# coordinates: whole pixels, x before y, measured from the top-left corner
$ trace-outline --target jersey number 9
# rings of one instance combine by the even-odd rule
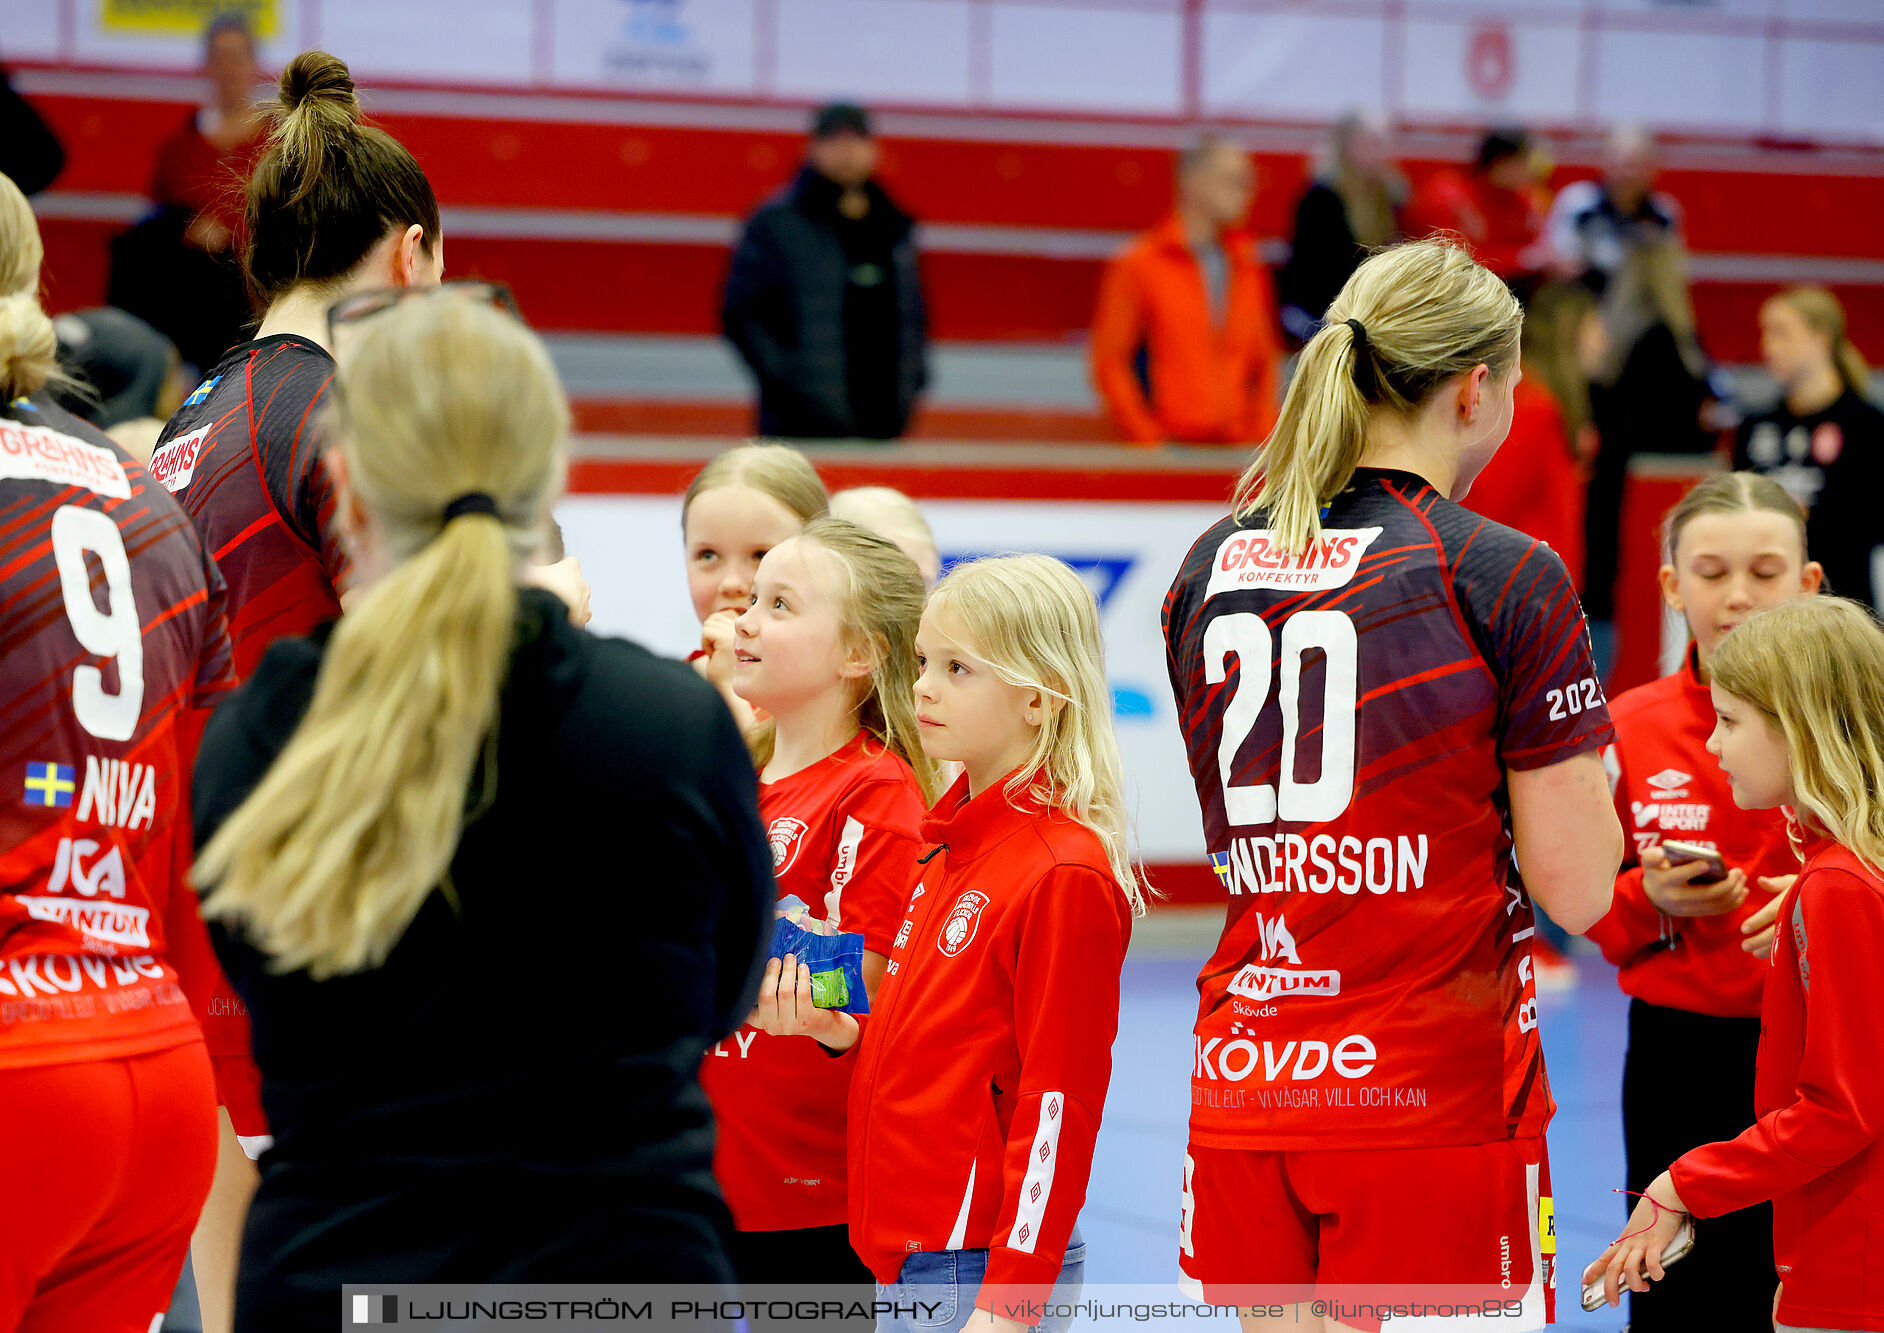
[[[105,740],[124,741],[131,739],[141,715],[144,689],[141,631],[123,539],[115,522],[104,513],[76,506],[63,506],[55,512],[51,525],[51,536],[67,617],[78,643],[89,653],[118,660],[118,693],[105,692],[101,667],[83,664],[75,669],[71,699],[77,720],[88,733]],[[87,550],[95,553],[104,570],[108,610],[101,612],[95,602],[84,555]]]
[[[1218,757],[1227,821],[1233,828],[1263,825],[1277,821],[1324,822],[1339,817],[1352,801],[1355,776],[1355,713],[1358,673],[1357,635],[1351,619],[1341,610],[1300,611],[1285,620],[1281,637],[1279,702],[1283,730],[1279,784],[1234,785],[1232,779],[1237,753],[1250,734],[1269,698],[1273,634],[1261,615],[1247,612],[1228,613],[1211,621],[1203,635],[1206,683],[1221,684],[1226,678],[1228,657],[1235,653],[1240,665],[1239,686],[1224,712]],[[1304,655],[1315,648],[1325,655],[1319,775],[1313,782],[1299,782],[1294,774],[1301,727],[1299,701]]]

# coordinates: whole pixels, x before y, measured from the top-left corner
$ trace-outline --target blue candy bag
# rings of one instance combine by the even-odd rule
[[[787,953],[810,968],[814,1006],[855,1014],[867,1014],[870,1008],[861,973],[864,939],[860,933],[831,932],[827,924],[810,916],[806,904],[794,895],[779,901],[769,957],[782,960]]]

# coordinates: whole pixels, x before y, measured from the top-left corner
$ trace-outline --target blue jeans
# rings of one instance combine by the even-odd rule
[[[895,1283],[877,1285],[877,1300],[905,1307],[902,1312],[878,1314],[877,1333],[959,1333],[974,1312],[976,1299],[987,1271],[989,1252],[985,1250],[919,1252],[908,1257]],[[1082,1291],[1085,1248],[1076,1225],[1067,1245],[1062,1270],[1049,1298],[1052,1304],[1066,1306],[1078,1300]],[[1038,1326],[1039,1333],[1064,1333],[1072,1319],[1069,1311],[1046,1317]],[[907,1308],[920,1302],[923,1307],[912,1316]]]

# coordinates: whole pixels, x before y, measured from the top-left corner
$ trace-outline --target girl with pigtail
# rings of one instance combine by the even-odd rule
[[[920,748],[912,688],[916,672],[914,644],[923,604],[924,585],[915,563],[892,542],[841,519],[817,518],[764,553],[750,579],[749,606],[731,622],[734,691],[764,716],[748,734],[760,780],[760,799],[781,901],[800,924],[862,936],[861,985],[872,996],[880,986],[919,848],[918,829],[936,786],[935,764]],[[750,1025],[716,1045],[701,1068],[719,1123],[714,1168],[734,1218],[733,1255],[741,1283],[856,1283],[867,1300],[870,1277],[847,1237],[846,1123],[851,1067],[825,1058],[808,1042],[789,1041]]]

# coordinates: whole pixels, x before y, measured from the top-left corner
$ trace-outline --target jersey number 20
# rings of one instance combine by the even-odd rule
[[[1358,677],[1357,636],[1351,619],[1340,610],[1299,611],[1285,621],[1281,635],[1279,703],[1283,728],[1279,784],[1232,784],[1235,758],[1268,701],[1273,644],[1272,631],[1260,615],[1244,612],[1221,615],[1207,626],[1204,637],[1206,683],[1219,684],[1225,680],[1229,655],[1235,654],[1241,666],[1238,686],[1223,715],[1218,758],[1228,824],[1237,828],[1276,822],[1324,822],[1342,815],[1352,800],[1355,776],[1355,710]],[[1319,648],[1325,657],[1319,775],[1313,782],[1299,782],[1294,775],[1301,726],[1299,701],[1304,655]]]
[[[50,532],[67,616],[78,643],[90,653],[118,659],[119,692],[106,693],[100,667],[82,664],[74,672],[72,698],[75,717],[88,733],[103,739],[122,741],[131,739],[141,714],[144,689],[141,631],[123,539],[115,522],[104,513],[76,506],[63,506],[54,513]],[[84,553],[91,550],[101,562],[105,577],[108,611],[102,612],[96,607]]]

